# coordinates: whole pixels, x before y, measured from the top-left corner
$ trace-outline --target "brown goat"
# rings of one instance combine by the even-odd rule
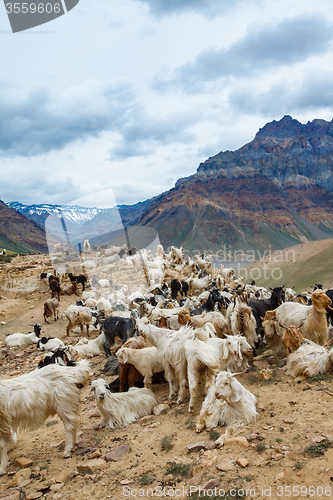
[[[129,387],[135,387],[135,385],[143,380],[143,377],[134,366],[128,363],[120,365],[121,369],[119,375],[119,380],[120,384],[119,388],[119,392],[124,392],[124,387],[127,381]],[[136,336],[128,339],[122,346],[134,349],[139,349],[147,347],[151,347],[151,344],[146,341],[142,336]],[[115,349],[115,352],[120,349],[121,345]]]
[[[181,310],[178,315],[178,321],[179,325],[184,326],[189,323],[191,326],[192,322],[192,319],[189,312],[188,311],[184,309],[185,310]]]
[[[77,289],[77,282],[75,281],[69,285],[65,287],[61,287],[60,290],[60,294],[63,295],[75,295],[79,296],[79,293]]]
[[[44,314],[43,314],[45,322],[49,323],[48,322],[48,318],[54,316],[55,321],[60,318],[59,317],[59,301],[55,298],[54,298],[47,300],[44,304]]]
[[[163,316],[162,316],[159,321],[159,328],[168,328],[168,326],[167,319]]]
[[[53,298],[57,295],[58,300],[60,300],[60,293],[61,289],[59,281],[59,278],[57,278],[53,277],[49,282],[49,287],[51,291],[52,297]]]
[[[283,334],[282,339],[282,341],[285,347],[286,351],[286,356],[288,356],[292,353],[296,351],[301,345],[303,341],[303,336],[299,328],[294,325],[292,325],[287,328]]]

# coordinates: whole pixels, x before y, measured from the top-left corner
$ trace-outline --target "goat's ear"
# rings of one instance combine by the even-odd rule
[[[231,387],[232,391],[232,394],[230,398],[230,402],[234,403],[239,402],[244,392],[243,387],[237,379],[233,378],[232,378],[230,382]]]
[[[239,341],[238,346],[238,355],[240,360],[242,361],[243,359],[241,351],[241,344]]]

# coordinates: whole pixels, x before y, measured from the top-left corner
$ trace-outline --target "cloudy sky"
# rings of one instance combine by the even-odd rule
[[[201,162],[220,151],[237,149],[252,139],[259,128],[288,114],[304,123],[315,118],[331,120],[333,116],[333,2],[328,0],[181,0],[81,0],[76,7],[56,20],[24,32],[13,34],[4,7],[0,4],[0,161],[1,167],[0,198],[4,201],[19,201],[23,203],[69,203],[83,196],[89,206],[109,207],[111,198],[99,194],[102,189],[112,191],[117,204],[132,204],[159,194],[173,187],[177,179],[193,174]]]

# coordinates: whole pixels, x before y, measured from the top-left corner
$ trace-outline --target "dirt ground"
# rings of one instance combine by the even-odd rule
[[[161,414],[144,417],[127,427],[114,430],[94,429],[99,419],[94,397],[89,394],[89,385],[82,390],[82,409],[79,446],[69,459],[62,459],[64,436],[63,424],[57,415],[37,430],[19,434],[17,445],[9,454],[10,464],[5,475],[0,478],[0,491],[19,485],[27,493],[27,498],[66,499],[74,498],[89,499],[161,498],[165,497],[184,498],[192,494],[192,498],[201,498],[205,490],[208,498],[320,498],[331,498],[333,489],[333,435],[331,412],[333,397],[332,376],[296,383],[276,364],[270,365],[268,357],[254,362],[252,369],[238,377],[241,383],[258,397],[258,420],[241,433],[248,439],[214,450],[214,441],[224,429],[218,428],[213,432],[195,433],[195,421],[201,407],[202,395],[199,397],[193,415],[187,412],[187,403],[180,405],[167,402],[168,390],[167,384],[153,385],[158,402],[166,405]],[[23,348],[8,348],[2,343],[6,336],[15,332],[28,333],[37,321],[43,324],[42,335],[60,337],[66,343],[75,344],[81,334],[72,332],[70,339],[64,339],[67,322],[61,319],[48,325],[43,323],[43,303],[50,295],[47,287],[39,278],[40,272],[49,270],[50,266],[46,256],[17,257],[9,264],[0,266],[0,354],[1,378],[15,377],[36,368],[41,356],[35,346]],[[106,358],[101,355],[91,360],[91,379],[99,378]],[[129,445],[122,459],[113,462],[105,460],[106,454],[123,445]],[[74,297],[61,297],[61,312],[76,301]],[[262,379],[259,372],[265,368],[271,369],[269,381]],[[137,287],[137,274],[129,278],[130,287]],[[187,446],[199,442],[204,442],[190,453]],[[110,381],[116,377],[103,377]]]

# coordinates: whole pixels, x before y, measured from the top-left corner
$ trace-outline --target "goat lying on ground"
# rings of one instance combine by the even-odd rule
[[[42,368],[50,364],[59,364],[65,366],[76,366],[76,362],[69,359],[66,353],[67,348],[63,348],[59,347],[61,348],[54,349],[54,351],[49,353],[45,355],[44,359],[39,362],[38,364],[38,368]]]
[[[203,403],[196,427],[197,432],[201,432],[204,428],[211,429],[219,425],[233,426],[234,424],[243,425],[248,425],[256,421],[257,414],[256,407],[256,397],[244,387],[235,377],[236,374],[231,374],[230,372],[222,371],[217,376],[214,385],[210,388],[206,397]],[[217,445],[223,445],[224,436],[221,436],[216,442]]]
[[[290,327],[285,328],[285,332],[283,333],[282,340],[286,350],[286,355],[287,357],[292,353],[296,351],[302,344],[303,340],[303,336],[299,329],[300,328],[293,325],[289,326]]]
[[[89,340],[88,342],[83,344],[79,342],[79,343],[74,346],[69,346],[69,353],[74,360],[84,359],[87,358],[91,358],[98,355],[103,353],[103,347],[105,340],[105,335],[103,331],[96,339]]]
[[[332,372],[333,368],[333,349],[327,351],[324,347],[305,339],[303,345],[300,347],[293,353],[289,356],[286,367],[287,367],[286,373],[294,377],[312,377],[318,374],[327,374]]]
[[[60,318],[59,317],[59,301],[55,298],[54,298],[47,300],[44,304],[44,314],[43,314],[45,322],[49,323],[48,322],[48,318],[54,316],[55,321]]]
[[[38,343],[39,338],[42,326],[39,323],[34,325],[34,331],[29,334],[15,333],[8,336],[6,338],[4,341],[5,345],[12,347],[17,346],[29,345]]]
[[[49,351],[59,347],[64,347],[64,343],[59,339],[50,337],[51,338],[43,337],[38,340],[37,345],[37,349],[39,349],[45,351]]]
[[[108,429],[128,425],[137,420],[143,416],[151,414],[153,409],[157,404],[156,398],[150,389],[141,389],[134,387],[130,388],[128,392],[116,394],[112,393],[106,381],[102,379],[92,380],[91,388],[94,392],[97,405],[103,417],[97,426]]]
[[[57,413],[64,424],[66,435],[64,457],[69,457],[73,447],[78,441],[80,395],[78,387],[87,383],[90,368],[88,362],[84,360],[74,367],[62,366],[58,364],[51,364],[13,379],[0,381],[0,474],[4,474],[8,463],[7,456],[7,447],[16,443],[16,430],[33,430],[44,424],[47,418]]]

